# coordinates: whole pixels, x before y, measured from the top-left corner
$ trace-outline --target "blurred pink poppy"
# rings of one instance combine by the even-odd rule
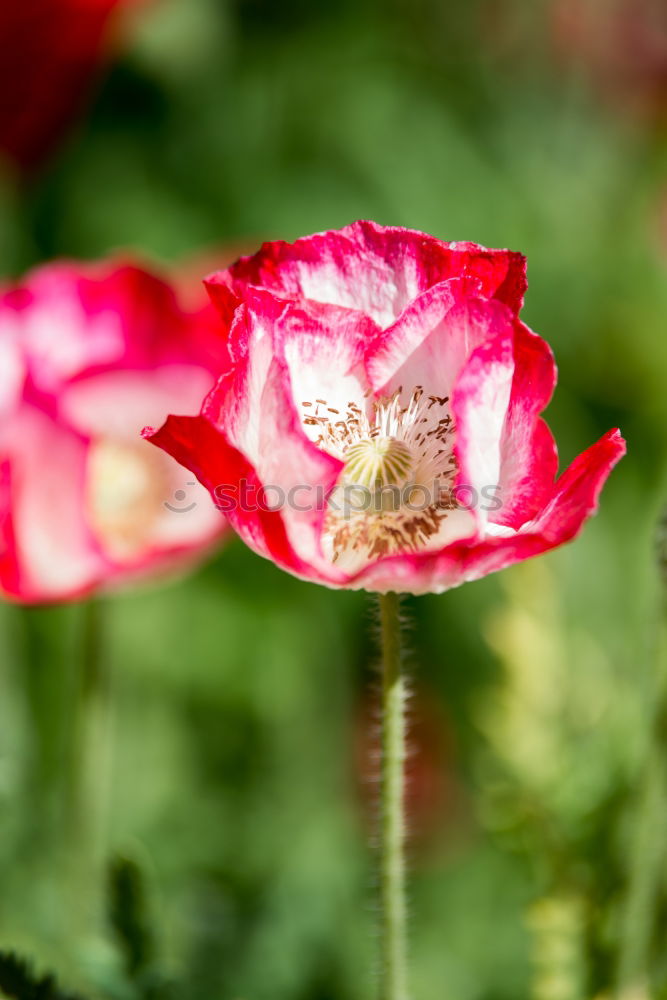
[[[218,323],[210,306],[191,314],[182,309],[169,286],[138,267],[116,261],[91,266],[60,261],[40,268],[0,294],[0,590],[9,598],[29,602],[65,600],[139,576],[158,573],[203,555],[222,534],[226,524],[206,493],[176,462],[150,448],[139,436],[142,426],[172,408],[195,412],[214,382],[213,372],[225,364],[225,349],[218,335]]]

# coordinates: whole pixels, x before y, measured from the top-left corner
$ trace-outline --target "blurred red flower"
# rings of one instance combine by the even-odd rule
[[[95,75],[105,58],[112,27],[112,15],[118,7],[137,0],[5,0],[0,5],[0,151],[23,169],[34,168],[53,149],[64,132],[85,104]]]

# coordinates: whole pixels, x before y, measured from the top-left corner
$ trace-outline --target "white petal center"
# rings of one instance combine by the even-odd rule
[[[170,492],[168,465],[162,454],[145,443],[101,438],[91,445],[88,462],[87,505],[91,526],[109,557],[122,561],[138,556],[149,545],[153,531],[163,511],[164,501]]]
[[[426,394],[420,385],[410,393],[403,393],[402,387],[393,396],[372,400],[366,410],[351,402],[345,414],[330,409],[325,400],[305,403],[304,420],[311,430],[318,432],[317,445],[345,462],[342,475],[330,499],[325,521],[324,547],[332,561],[349,571],[356,571],[381,556],[429,550],[443,545],[452,537],[461,537],[469,532],[471,516],[468,510],[459,510],[452,496],[457,469],[453,448],[454,430],[448,398]]]

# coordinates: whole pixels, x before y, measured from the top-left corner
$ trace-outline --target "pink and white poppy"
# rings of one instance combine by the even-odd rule
[[[149,573],[157,573],[203,554],[220,536],[226,523],[206,492],[173,459],[150,448],[140,437],[142,426],[173,408],[195,413],[202,398],[214,384],[213,372],[225,363],[226,352],[212,307],[190,314],[181,309],[170,287],[141,269],[118,262],[84,266],[65,262],[43,266],[14,286],[0,290],[0,593],[25,603],[66,600]]]
[[[441,592],[572,540],[596,508],[601,487],[626,447],[618,431],[611,431],[586,451],[557,479],[557,452],[553,437],[540,415],[551,397],[557,375],[549,346],[518,319],[526,286],[524,257],[506,250],[491,250],[469,243],[446,243],[418,232],[362,222],[286,244],[277,241],[209,278],[206,286],[227,330],[230,363],[204,401],[199,416],[170,416],[159,430],[146,429],[146,437],[186,466],[210,490],[246,544],[293,574],[334,587],[365,588],[372,591]]]

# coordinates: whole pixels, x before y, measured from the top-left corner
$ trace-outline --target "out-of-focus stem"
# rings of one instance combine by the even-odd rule
[[[667,859],[667,548],[667,516],[662,517],[657,540],[657,554],[662,586],[660,614],[656,645],[656,664],[651,701],[651,718],[647,752],[639,787],[633,843],[629,863],[629,879],[620,937],[617,985],[617,998],[647,999],[651,992],[649,982],[651,945],[656,926],[656,912],[659,892]]]
[[[18,631],[17,658],[20,663],[19,676],[23,692],[28,728],[25,783],[29,815],[41,818],[25,831],[24,847],[51,851],[58,842],[58,833],[61,829],[61,812],[63,769],[66,739],[65,715],[67,704],[66,690],[69,678],[63,675],[66,660],[62,609],[25,606],[16,609]]]
[[[528,915],[528,926],[531,932],[532,943],[531,954],[533,972],[530,995],[531,1000],[584,1000],[588,995],[586,982],[585,927],[585,911],[582,899],[575,894],[554,892],[534,903]]]
[[[103,608],[98,600],[90,600],[76,608],[29,606],[18,609],[22,629],[20,659],[30,737],[27,791],[33,803],[32,814],[40,817],[39,828],[77,841],[77,849],[97,819],[104,770],[103,761],[106,749],[107,681],[103,644]]]
[[[380,941],[381,977],[380,1000],[407,1000],[407,949],[404,848],[405,818],[404,771],[406,751],[406,724],[405,720],[406,684],[402,669],[401,632],[398,594],[388,593],[379,597],[382,643],[382,726],[381,749],[380,840]]]
[[[68,817],[72,842],[78,853],[90,863],[100,860],[101,839],[107,795],[108,749],[108,680],[104,644],[104,605],[97,599],[90,599],[80,609],[81,613],[78,654],[79,662],[75,677],[72,708],[72,731],[70,749]]]
[[[655,930],[656,906],[667,853],[667,768],[665,758],[665,736],[667,732],[667,686],[665,682],[665,661],[667,654],[667,630],[664,623],[660,627],[659,656],[660,665],[650,743],[641,781],[636,813],[634,841],[630,858],[629,881],[621,932],[618,980],[618,997],[631,997],[636,1000],[649,996],[649,966],[651,941]]]

